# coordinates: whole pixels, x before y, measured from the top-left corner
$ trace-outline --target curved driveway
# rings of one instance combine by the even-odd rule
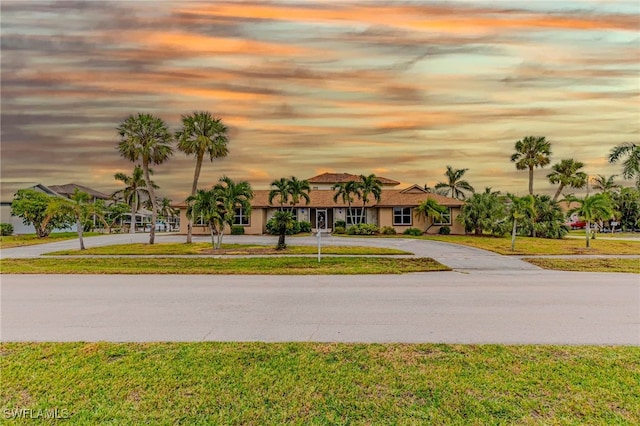
[[[118,275],[1,275],[1,339],[5,341],[304,341],[377,342],[519,343],[640,345],[640,278],[633,274],[579,273],[541,270],[517,259],[470,248],[431,241],[404,239],[358,239],[333,237],[324,241],[344,245],[381,245],[395,247],[433,258],[452,267],[456,271],[391,275],[347,276],[266,276],[164,275],[140,276]],[[77,240],[47,245],[2,250],[2,257],[35,257],[46,251],[77,247]],[[146,241],[149,235],[119,235],[87,239],[88,247],[130,241]],[[228,236],[226,242],[258,242],[276,244],[273,237]],[[315,244],[315,238],[288,238],[288,244]],[[183,236],[161,236],[158,241],[183,240]]]

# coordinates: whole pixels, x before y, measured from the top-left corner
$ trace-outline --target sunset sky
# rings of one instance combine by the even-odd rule
[[[230,129],[229,157],[203,165],[201,187],[208,187],[224,174],[264,190],[272,180],[286,175],[307,178],[326,171],[375,174],[410,184],[432,185],[444,179],[445,165],[469,169],[465,177],[479,191],[486,186],[523,195],[527,192],[527,172],[517,171],[510,159],[515,141],[527,135],[545,135],[552,143],[552,164],[569,157],[584,162],[587,174],[620,174],[621,166],[607,164],[607,154],[615,144],[640,141],[640,4],[637,0],[371,1],[276,1],[272,2],[108,1],[41,2],[1,0],[1,173],[3,185],[79,183],[109,193],[119,188],[114,172],[132,172],[133,164],[118,156],[116,126],[129,115],[140,112],[158,115],[175,131],[183,114],[202,109],[222,118]],[[160,194],[181,202],[190,191],[195,160],[177,151],[167,163],[154,168]],[[550,167],[536,170],[534,190],[551,194],[555,188],[545,180]]]

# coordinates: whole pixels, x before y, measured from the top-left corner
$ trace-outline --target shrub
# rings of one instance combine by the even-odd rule
[[[449,235],[450,233],[450,228],[447,226],[443,226],[439,229],[438,233],[442,235]]]
[[[373,235],[378,233],[379,229],[377,225],[371,224],[358,224],[352,226],[347,229],[347,234],[352,235]]]
[[[405,235],[417,236],[421,236],[423,234],[422,230],[419,229],[414,227],[410,227],[412,228],[408,228],[402,233]]]
[[[396,228],[394,228],[390,226],[386,226],[381,229],[381,233],[385,235],[394,235],[397,233],[395,229]]]
[[[271,218],[266,224],[266,230],[268,234],[275,235],[279,235],[279,231],[275,224],[275,219]],[[301,222],[293,221],[291,227],[287,228],[286,235],[290,235],[297,234],[301,232]],[[309,233],[310,231],[310,222],[309,224]]]
[[[13,234],[14,230],[13,225],[8,223],[0,223],[0,235],[3,236],[9,236]]]
[[[345,227],[339,226],[335,226],[333,232],[335,234],[345,234],[346,230]]]
[[[338,228],[338,227],[346,229],[346,222],[343,220],[338,220],[334,222],[334,228]]]
[[[243,235],[245,234],[245,230],[243,226],[238,225],[234,225],[231,229],[231,235]]]
[[[305,221],[300,221],[299,224],[299,232],[304,233],[310,233],[312,228],[312,226],[311,222]]]

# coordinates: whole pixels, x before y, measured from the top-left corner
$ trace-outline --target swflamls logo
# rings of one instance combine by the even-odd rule
[[[15,408],[12,409],[8,408],[3,408],[3,415],[4,419],[66,419],[70,418],[69,410],[56,408],[50,409],[37,409]]]

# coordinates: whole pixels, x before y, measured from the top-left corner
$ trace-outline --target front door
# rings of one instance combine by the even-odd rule
[[[319,230],[326,231],[328,222],[327,217],[327,209],[317,209],[316,212],[316,225],[315,227]]]

